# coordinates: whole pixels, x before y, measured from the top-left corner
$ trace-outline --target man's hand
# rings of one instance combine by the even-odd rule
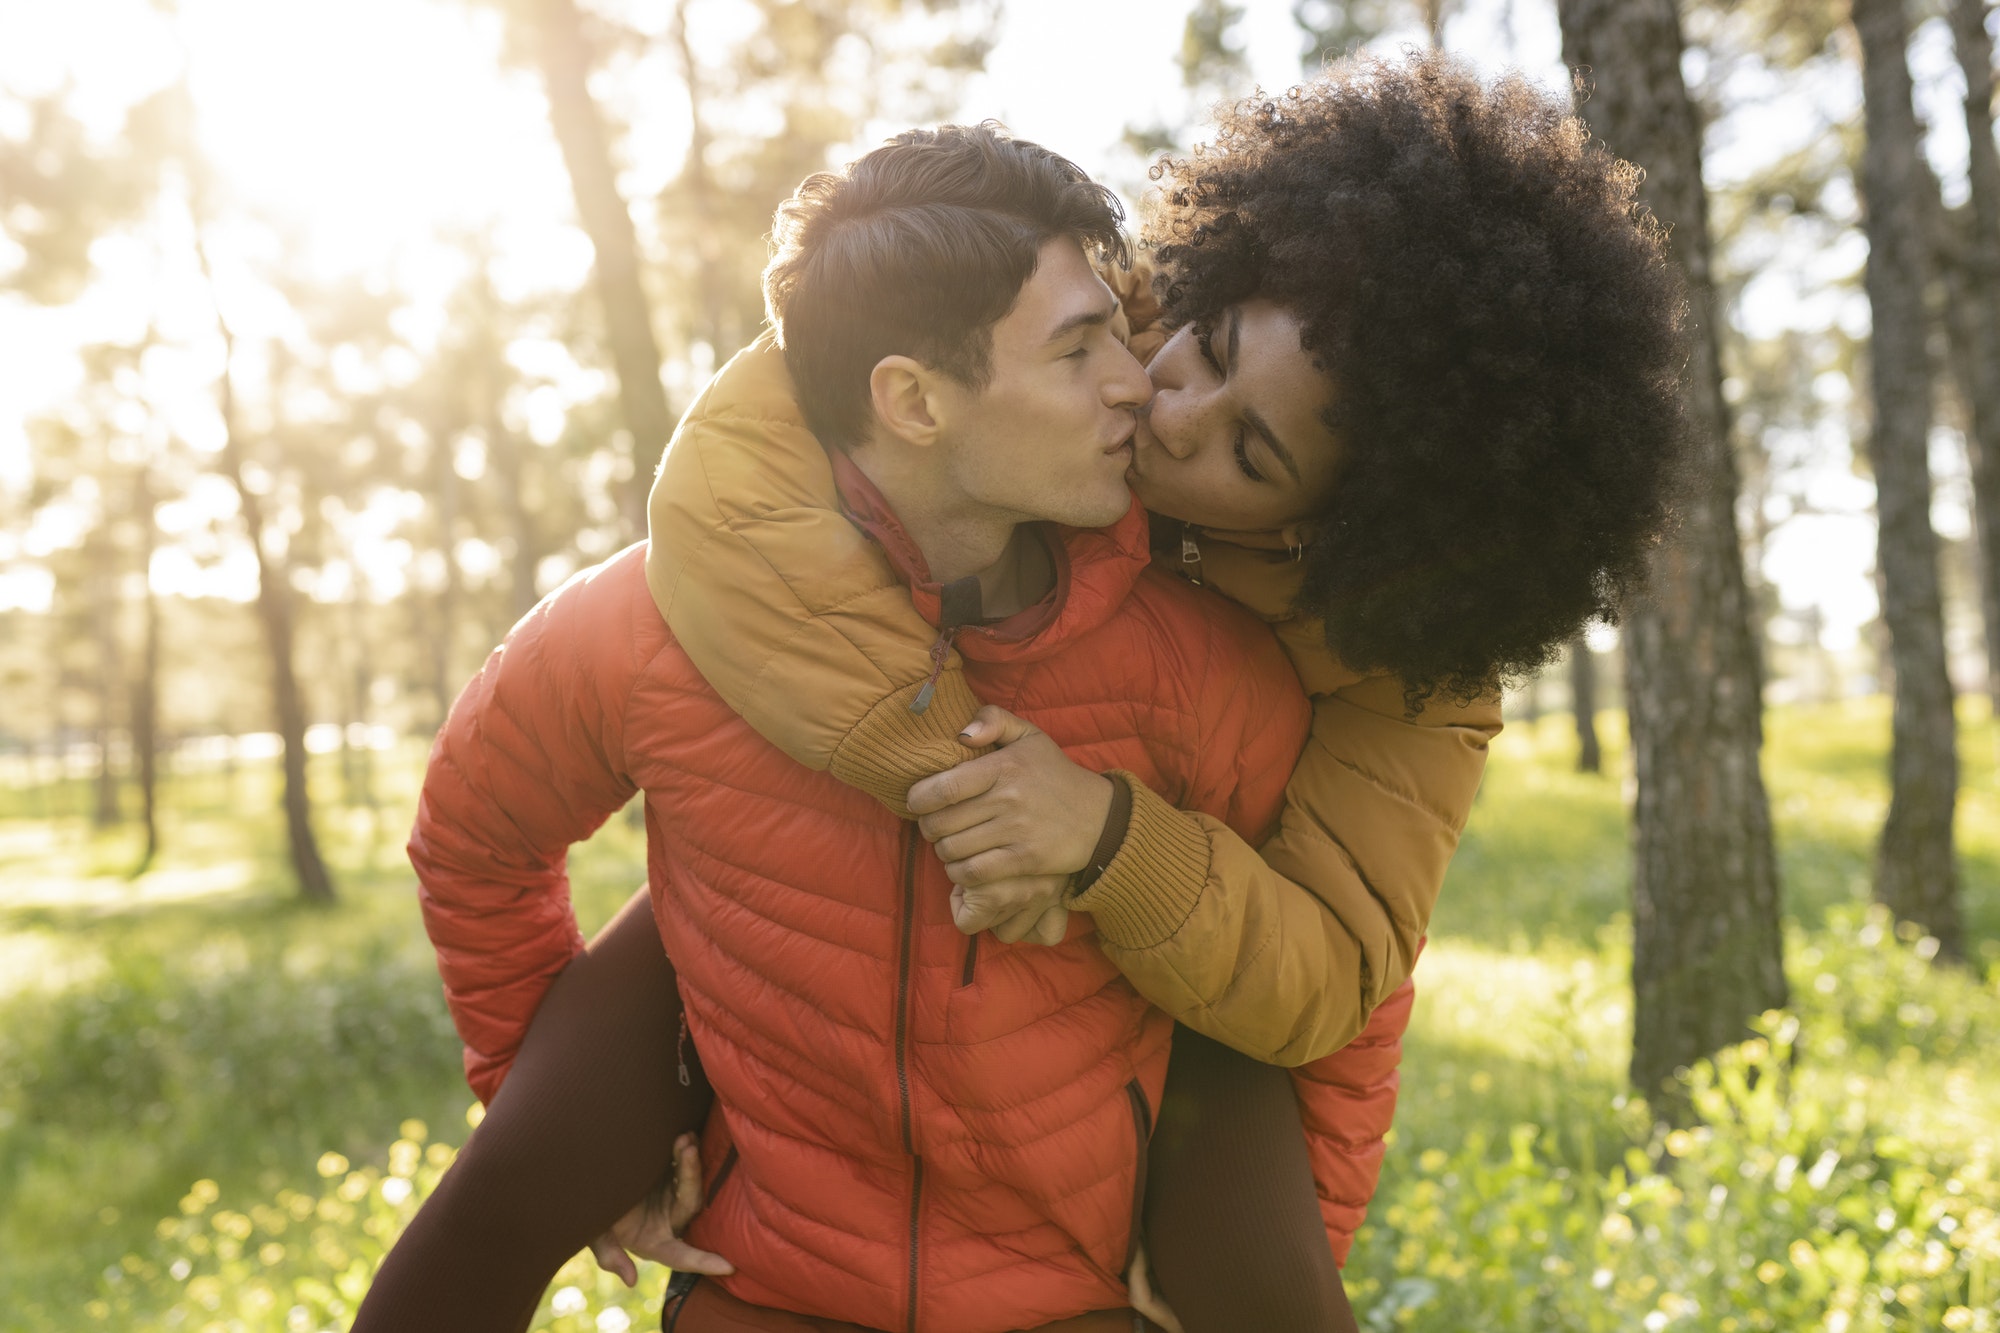
[[[617,1276],[629,1289],[637,1284],[637,1270],[631,1254],[662,1263],[676,1270],[719,1276],[735,1273],[733,1264],[718,1255],[691,1247],[677,1237],[706,1204],[697,1139],[694,1134],[683,1134],[675,1145],[675,1172],[671,1199],[665,1197],[665,1186],[653,1192],[589,1246],[600,1268]]]
[[[913,785],[906,799],[925,837],[931,840],[954,885],[953,914],[959,929],[970,935],[989,928],[1010,944],[1031,936],[1039,943],[1058,943],[1066,929],[1067,911],[1062,905],[1070,876],[1084,868],[1101,835],[1112,804],[1112,780],[1073,763],[1046,734],[1003,709],[987,705],[960,735],[966,745],[998,749]]]

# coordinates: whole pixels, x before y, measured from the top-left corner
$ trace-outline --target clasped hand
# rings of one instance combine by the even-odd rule
[[[993,751],[915,784],[906,798],[924,836],[931,841],[953,884],[952,909],[957,928],[968,935],[989,929],[1004,942],[1060,943],[1066,933],[1068,913],[1064,903],[1071,876],[1085,868],[1103,830],[1112,802],[1112,780],[1072,762],[1046,734],[1008,711],[991,705],[981,708],[960,738],[973,748],[993,746]]]
[[[600,1268],[618,1277],[628,1288],[635,1286],[638,1274],[632,1254],[667,1265],[674,1270],[721,1276],[734,1273],[734,1266],[721,1256],[692,1247],[679,1237],[706,1203],[698,1144],[694,1134],[683,1134],[675,1143],[672,1176],[588,1247]]]

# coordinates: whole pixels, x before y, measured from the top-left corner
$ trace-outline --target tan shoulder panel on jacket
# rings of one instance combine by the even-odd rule
[[[846,518],[826,453],[804,422],[781,351],[768,333],[726,365],[689,409],[666,452],[649,497],[648,586],[678,641],[717,692],[765,737],[809,768],[828,769],[903,813],[902,798],[912,782],[973,755],[952,739],[978,706],[953,660],[931,709],[922,716],[907,713],[907,693],[930,674],[934,630],[914,609],[904,582],[877,546]],[[850,736],[872,715],[880,732],[850,747]]]

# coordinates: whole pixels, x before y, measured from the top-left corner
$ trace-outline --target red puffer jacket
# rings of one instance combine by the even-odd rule
[[[954,929],[942,867],[913,831],[865,795],[794,763],[761,739],[706,686],[657,615],[636,546],[570,582],[523,620],[460,698],[434,751],[410,848],[474,1089],[494,1091],[548,982],[581,944],[567,900],[564,851],[643,789],[653,901],[718,1103],[703,1149],[717,1176],[690,1239],[736,1262],[728,1290],[751,1302],[886,1328],[972,1333],[1019,1328],[1121,1304],[1147,1137],[1163,1083],[1172,1023],[1139,996],[1094,945],[1084,916],[1061,947],[1007,946]],[[1271,826],[1309,718],[1296,681],[1270,634],[1234,607],[1148,569],[1143,516],[1136,509],[1114,530],[1064,534],[1056,596],[1036,612],[959,639],[979,694],[1032,720],[1089,767],[1127,769],[1180,806],[1208,812],[1253,838]],[[1407,1003],[1387,1002],[1361,1041],[1298,1072],[1322,1197],[1341,1243],[1373,1191]],[[921,560],[879,507],[871,526],[893,558],[921,578]],[[936,588],[917,584],[918,605],[935,618]]]

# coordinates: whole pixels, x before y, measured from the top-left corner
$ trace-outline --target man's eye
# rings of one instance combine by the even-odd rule
[[[1074,350],[1063,355],[1060,359],[1068,361],[1081,361],[1088,356],[1089,349],[1085,347],[1079,347]]]

